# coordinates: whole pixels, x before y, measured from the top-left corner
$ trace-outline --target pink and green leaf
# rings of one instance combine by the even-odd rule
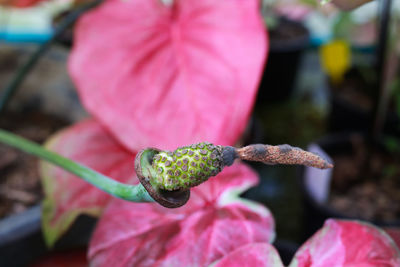
[[[224,257],[213,264],[209,267],[227,267],[225,266],[234,267],[284,267],[279,255],[275,248],[271,245],[267,243],[254,243],[252,244],[248,244],[241,247],[224,256]]]
[[[257,182],[256,174],[243,164],[235,164],[207,182],[197,187],[192,190],[192,197],[186,205],[177,209],[166,209],[156,204],[132,203],[117,200],[113,200],[102,215],[94,234],[90,245],[89,256],[92,266],[148,266],[154,264],[158,266],[206,266],[245,244],[257,242],[272,242],[274,235],[274,221],[269,211],[260,205],[253,203],[241,202],[238,197],[232,197],[233,201],[220,201],[231,191],[234,195]]]
[[[232,145],[243,132],[255,98],[268,47],[266,31],[260,13],[258,0],[234,0],[226,1],[204,0],[200,1],[184,0],[174,0],[172,5],[165,5],[161,0],[139,0],[131,1],[109,0],[100,6],[84,15],[79,21],[75,30],[74,45],[69,62],[69,70],[83,103],[89,112],[99,120],[124,145],[134,151],[150,146],[162,149],[174,149],[178,146],[203,141],[224,145]]]
[[[45,162],[41,162],[41,174],[45,195],[42,208],[43,212],[42,221],[46,242],[51,246],[62,235],[80,214],[85,214],[95,216],[99,216],[103,208],[110,200],[110,196],[90,184],[71,174],[59,168]],[[46,148],[78,162],[117,180],[125,182],[137,183],[137,179],[135,175],[133,166],[134,158],[134,154],[126,150],[117,143],[108,132],[105,131],[96,121],[90,120],[86,120],[62,131],[53,136],[46,144]]]
[[[324,227],[312,236],[296,253],[289,267],[392,267],[396,267],[400,266],[400,254],[399,249],[394,242],[386,232],[370,224],[364,222],[328,219],[325,223]],[[284,267],[277,252],[270,244],[264,243],[254,243],[245,245],[227,254],[221,259],[213,263],[210,267],[218,267],[223,266],[236,267]],[[398,233],[397,229],[388,229],[387,232],[394,237],[398,237]]]
[[[365,267],[395,267],[400,266],[400,254],[399,250],[392,239],[382,230],[370,224],[356,221],[336,220],[330,219],[325,222],[324,227],[311,237],[296,253],[290,267],[318,267],[333,266],[350,267],[354,266]]]
[[[396,244],[399,249],[400,247],[400,228],[398,227],[387,227],[389,228],[385,228],[386,233],[391,237]]]

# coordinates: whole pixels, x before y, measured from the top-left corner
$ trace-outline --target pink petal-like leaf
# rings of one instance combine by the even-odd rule
[[[10,6],[20,8],[24,8],[33,6],[44,0],[0,0],[0,6],[4,5],[5,6]]]
[[[45,162],[41,162],[41,174],[46,198],[43,202],[43,215],[42,219],[44,231],[47,243],[51,245],[55,242],[60,235],[64,233],[77,217],[81,213],[95,216],[99,215],[103,208],[109,200],[110,196],[93,186],[79,178],[59,168]],[[125,150],[96,122],[92,120],[87,120],[68,128],[58,133],[47,142],[46,147],[66,157],[74,160],[98,171],[117,180],[127,182],[136,183],[137,179],[134,172],[133,161],[134,163],[134,154]]]
[[[221,259],[216,262],[212,267],[275,267],[284,267],[279,255],[275,248],[271,245],[267,243],[253,243],[241,247],[228,254]]]
[[[200,141],[207,141],[218,144],[231,145],[236,141],[244,129],[255,97],[268,46],[266,31],[261,18],[258,0],[231,0],[227,1],[205,0],[198,1],[188,0],[174,0],[171,6],[165,5],[159,0],[108,0],[99,7],[83,16],[76,27],[74,44],[69,63],[69,69],[85,107],[118,138],[120,142],[135,151],[151,146],[163,149],[170,149]]]
[[[243,201],[238,197],[239,193],[257,181],[256,174],[243,164],[236,164],[231,167],[227,168],[221,173],[193,190],[192,197],[184,207],[177,209],[167,209],[155,204],[138,204],[115,200],[108,206],[98,224],[90,245],[89,256],[92,266],[157,266],[206,266],[219,259],[242,245],[257,242],[272,242],[274,235],[274,221],[268,210],[260,205],[247,201]]]
[[[399,249],[400,247],[400,228],[398,227],[388,227],[390,228],[385,228],[386,233],[391,237],[396,244]]]
[[[330,219],[325,222],[325,226],[310,238],[299,250],[296,254],[290,266],[291,267],[324,267],[328,266],[337,267],[396,267],[400,266],[400,252],[391,238],[382,230],[370,224],[356,221],[336,220]]]

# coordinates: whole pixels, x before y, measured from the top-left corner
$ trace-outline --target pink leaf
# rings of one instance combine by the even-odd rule
[[[50,245],[54,243],[59,236],[67,230],[79,214],[99,215],[105,205],[109,201],[110,196],[79,178],[59,168],[44,162],[41,162],[41,175],[46,197],[43,203],[43,223],[46,240]],[[66,157],[74,160],[98,171],[117,180],[134,183],[138,180],[135,176],[133,164],[134,160],[134,154],[125,150],[96,122],[92,120],[88,120],[77,124],[60,132],[54,136],[47,142],[46,147]]]
[[[223,257],[222,259],[217,261],[213,267],[270,267],[284,267],[279,255],[275,248],[271,245],[267,243],[254,243],[252,244],[245,245],[237,249]]]
[[[0,0],[0,6],[2,5],[6,6],[10,6],[20,8],[24,8],[33,6],[43,1],[44,0]]]
[[[370,224],[355,221],[337,220],[330,219],[325,222],[325,226],[310,238],[299,250],[296,254],[290,266],[291,267],[323,267],[327,266],[348,267],[396,267],[400,266],[400,253],[393,241],[384,231],[377,228]]]
[[[150,146],[166,149],[170,149],[200,141],[207,141],[218,144],[231,145],[236,141],[244,129],[255,97],[268,46],[266,32],[260,14],[258,0],[232,0],[226,1],[204,0],[200,1],[186,0],[174,0],[171,6],[164,5],[161,0],[108,0],[99,7],[83,16],[76,27],[74,47],[69,62],[69,69],[85,107],[125,145],[135,151]]]
[[[389,227],[384,229],[386,232],[393,240],[396,244],[399,249],[400,247],[400,228],[398,227]]]
[[[272,242],[274,235],[274,221],[268,210],[260,205],[247,201],[243,201],[237,196],[245,189],[257,181],[256,174],[243,164],[235,164],[207,182],[192,190],[193,196],[184,207],[177,209],[167,209],[155,204],[138,204],[115,200],[107,208],[98,224],[90,245],[89,256],[92,266],[148,266],[152,265],[161,266],[206,266],[242,245],[255,242]]]

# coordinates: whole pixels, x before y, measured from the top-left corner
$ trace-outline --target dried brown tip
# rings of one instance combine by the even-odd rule
[[[270,164],[303,165],[323,169],[333,168],[333,164],[329,162],[321,157],[315,154],[286,144],[282,145],[275,146],[259,144],[254,144],[236,150],[238,157],[244,160],[253,161],[257,161],[262,162],[266,164]]]
[[[178,190],[172,191],[162,190],[156,187],[151,184],[150,179],[152,175],[157,175],[155,171],[152,166],[152,162],[154,155],[158,153],[160,150],[153,148],[149,148],[141,151],[136,155],[135,162],[135,167],[136,173],[141,183],[145,188],[153,199],[161,205],[168,208],[177,208],[184,205],[189,199],[190,195],[190,190]]]

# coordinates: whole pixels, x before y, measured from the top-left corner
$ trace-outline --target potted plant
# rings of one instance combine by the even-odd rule
[[[87,115],[78,102],[74,91],[65,72],[66,51],[55,46],[42,60],[34,72],[24,83],[21,90],[17,92],[7,106],[2,105],[0,117],[0,127],[14,132],[36,142],[42,143],[58,130]],[[0,204],[1,208],[0,217],[0,260],[5,264],[9,262],[16,265],[44,252],[46,248],[40,233],[40,202],[44,196],[41,188],[38,164],[38,160],[32,156],[1,145],[2,157],[0,191]],[[21,46],[13,47],[3,44],[0,53],[2,69],[1,84],[7,84],[15,78],[14,73],[18,73],[21,65],[28,61],[32,51],[31,46]],[[16,258],[15,253],[22,250],[28,251]],[[51,79],[46,78],[51,73]]]
[[[238,2],[222,5],[215,3],[203,3],[176,1],[176,3],[140,1],[132,2],[108,1],[96,9],[88,13],[79,21],[75,33],[76,40],[69,63],[70,72],[85,106],[94,117],[62,131],[47,143],[47,147],[122,181],[138,182],[133,168],[133,159],[142,147],[151,145],[166,148],[195,141],[206,140],[226,144],[233,144],[244,128],[256,92],[258,79],[267,51],[267,40],[256,1],[248,1],[245,6]],[[54,245],[68,229],[80,214],[99,216],[107,205],[111,204],[112,198],[86,183],[59,169],[43,164],[41,170],[46,198],[42,204],[42,223],[47,244]],[[258,179],[248,167],[238,166],[222,175],[221,182],[199,191],[199,200],[203,191],[214,190],[208,197],[216,199],[206,212],[217,213],[220,209],[216,202],[222,193],[231,189],[243,190]],[[262,233],[256,237],[269,242],[273,236],[273,221],[264,207],[254,213],[243,206],[220,207],[228,213],[242,212],[255,215],[254,225],[262,225]],[[104,43],[102,37],[91,39],[103,22],[102,30],[104,35],[121,34],[121,38],[131,43],[133,47],[127,47],[118,41]],[[199,216],[203,211],[202,205],[197,207],[195,199],[192,208],[176,213],[174,226],[189,220],[181,220],[191,216],[195,210]],[[131,20],[122,27],[132,32],[132,25],[138,35],[129,35],[119,32],[121,25],[118,20],[124,16]],[[165,21],[164,28],[153,27],[150,32],[146,27],[137,29],[136,26],[149,21],[155,25],[161,21]],[[214,23],[213,18],[225,18],[212,30],[201,24],[203,20]],[[197,29],[217,38],[198,39]],[[117,68],[105,63],[123,59],[120,55],[132,59],[120,61]],[[150,214],[143,219],[150,219],[154,205],[149,205],[142,210]],[[112,46],[115,53],[105,53],[103,45]],[[161,221],[169,212],[162,208],[159,215]],[[204,14],[200,13],[187,21],[188,17],[204,9],[209,10]],[[108,90],[116,90],[115,99],[111,100]],[[121,66],[132,66],[131,72],[123,72]],[[166,120],[170,113],[177,111],[179,115]],[[223,105],[222,98],[229,99],[231,105]],[[151,78],[155,71],[159,72],[158,79]],[[157,227],[150,222],[142,222],[149,227]],[[17,258],[15,251],[7,257]],[[183,27],[192,21],[195,26]],[[111,70],[114,74],[111,79],[107,78]],[[206,80],[213,81],[209,85],[202,83]],[[184,40],[179,37],[182,32],[186,35]],[[186,80],[189,76],[191,81],[189,88]],[[233,31],[226,31],[226,23]],[[210,121],[214,131],[208,130]],[[237,181],[232,188],[229,181]],[[152,57],[153,52],[163,57]],[[182,47],[177,54],[175,46]],[[180,65],[182,58],[188,64]],[[236,57],[227,56],[231,54],[243,55]],[[187,55],[181,51],[194,51]],[[138,13],[138,7],[146,12]],[[38,55],[26,69],[32,66]],[[199,204],[209,201],[204,198]],[[116,84],[124,79],[123,85]],[[218,215],[214,221],[220,222]],[[99,106],[96,101],[104,102]],[[46,49],[42,47],[38,54]],[[138,14],[133,19],[131,14]],[[95,86],[98,81],[102,86]],[[171,31],[177,33],[170,36]],[[126,10],[134,12],[128,14]],[[100,78],[107,79],[100,82]]]
[[[257,98],[257,103],[262,104],[267,102],[271,103],[273,102],[287,100],[293,92],[298,70],[302,55],[309,45],[309,33],[306,27],[300,21],[303,16],[308,12],[308,9],[299,5],[295,5],[284,8],[280,6],[278,1],[272,3],[269,1],[263,1],[263,6],[262,10],[264,19],[267,26],[270,43],[268,61],[265,67],[263,76],[260,85],[260,89]],[[291,13],[300,13],[300,16],[292,17],[288,8],[294,11]]]
[[[397,203],[396,197],[400,189],[397,182],[397,169],[396,165],[398,137],[395,137],[396,131],[396,125],[385,125],[388,120],[386,114],[388,103],[388,91],[390,87],[387,79],[388,61],[384,60],[390,55],[386,51],[390,13],[390,1],[382,1],[383,6],[381,15],[380,36],[377,52],[377,61],[376,70],[377,76],[374,90],[375,98],[372,104],[374,113],[369,118],[364,116],[364,123],[359,125],[365,132],[351,133],[339,133],[325,137],[311,145],[312,149],[321,153],[326,154],[336,162],[336,169],[332,172],[318,173],[307,169],[302,171],[303,175],[301,180],[309,213],[307,223],[308,228],[305,232],[310,233],[318,229],[325,219],[332,216],[343,218],[355,218],[367,220],[382,226],[393,226],[398,227],[400,222],[397,207],[389,208],[391,203]],[[312,183],[319,179],[318,185]],[[393,134],[389,139],[386,134]],[[391,128],[391,132],[383,129],[390,129]],[[345,116],[351,116],[350,112]],[[357,120],[354,124],[361,122]]]
[[[57,37],[67,26],[75,21],[78,16],[92,4],[77,9],[56,29],[53,38],[37,46],[33,45],[17,45],[3,44],[0,52],[2,72],[1,79],[5,89],[1,91],[0,106],[0,120],[1,128],[14,132],[36,142],[42,143],[58,130],[88,116],[80,104],[69,78],[66,74],[65,65],[67,54],[66,50],[58,46],[49,47]],[[34,157],[25,153],[21,153],[11,148],[1,146],[2,152],[1,180],[0,185],[1,189],[0,204],[1,208],[0,217],[0,256],[2,263],[11,266],[20,266],[48,251],[41,230],[41,210],[40,203],[43,197],[38,166],[39,161]],[[71,232],[56,245],[57,249],[63,249],[74,246],[87,244],[90,231],[94,225],[93,220],[86,218],[80,218],[80,228],[75,227]],[[36,67],[31,76],[27,77],[33,68]],[[27,251],[22,255],[17,256],[20,251]]]
[[[243,246],[261,242],[264,247],[274,240],[274,220],[266,207],[240,197],[241,193],[258,182],[257,174],[242,162],[233,163],[235,159],[262,161],[271,164],[301,164],[321,168],[332,168],[331,164],[317,155],[287,145],[275,146],[257,144],[241,148],[232,147],[244,129],[252,104],[266,53],[267,40],[258,10],[258,1],[207,2],[184,1],[164,2],[143,0],[126,2],[110,0],[85,15],[79,21],[75,33],[74,46],[69,63],[69,69],[83,103],[93,117],[77,123],[58,133],[47,142],[44,148],[4,130],[0,131],[1,141],[42,158],[58,167],[42,161],[40,169],[46,197],[42,205],[43,214],[42,221],[46,243],[51,246],[55,244],[81,214],[100,216],[89,245],[88,258],[92,266],[136,266],[159,265],[206,266],[210,264],[222,264],[227,256]],[[387,261],[396,265],[400,256],[389,238],[372,227],[349,223],[352,229],[359,229],[371,249],[376,242],[384,253],[371,260]],[[328,222],[328,227],[341,231],[344,223]],[[216,38],[197,39],[199,32]],[[112,36],[111,42],[101,42],[104,36]],[[365,255],[370,261],[371,255],[368,250]],[[134,29],[136,35],[126,35]],[[335,230],[332,235],[340,238]],[[219,144],[214,145],[203,140]],[[339,255],[345,255],[341,249]]]

